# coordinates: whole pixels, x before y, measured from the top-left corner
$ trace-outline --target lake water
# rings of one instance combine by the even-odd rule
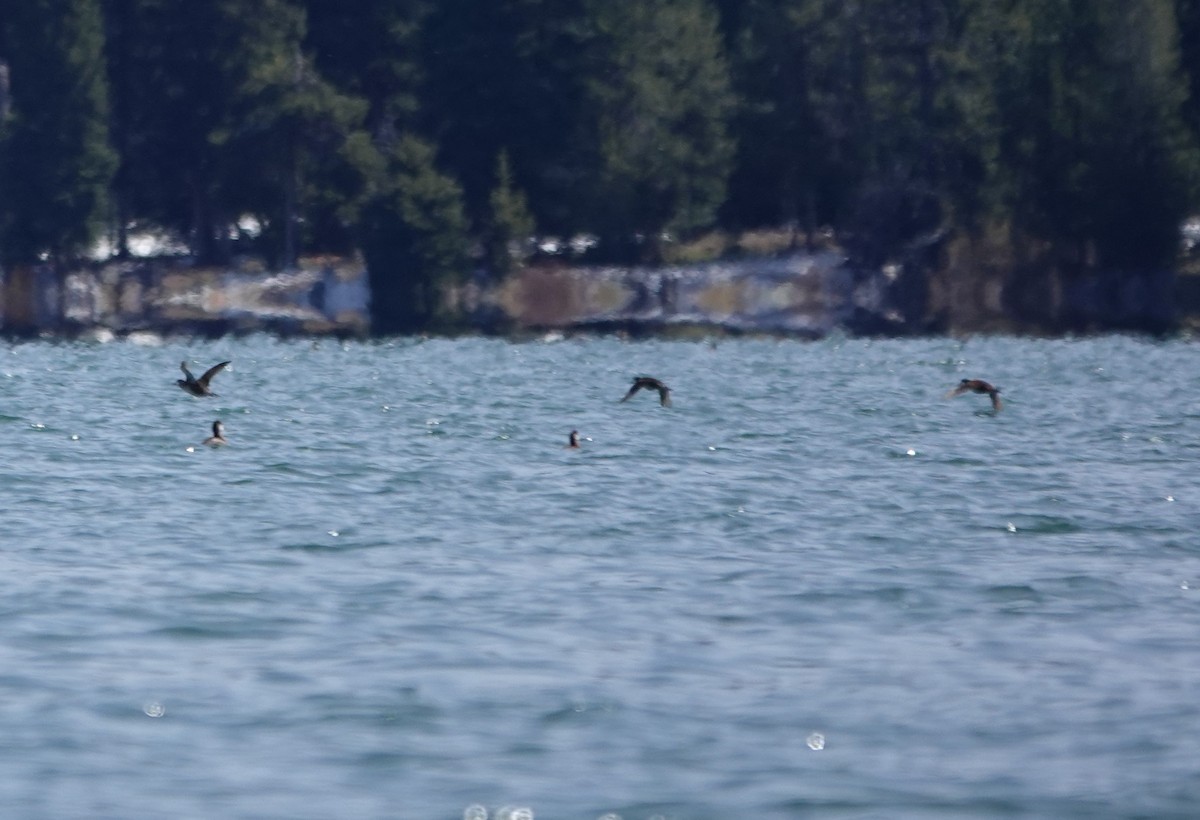
[[[0,487],[0,816],[19,818],[358,818],[655,820],[709,818],[1196,817],[1200,791],[1200,346],[1117,337],[1076,340],[626,342],[608,338],[517,343],[476,339],[351,344],[258,338],[192,343],[12,344],[0,348]],[[195,400],[173,385],[183,358],[198,372],[227,357],[234,364],[212,382],[220,398]],[[993,416],[986,396],[944,397],[963,376],[1001,385],[1006,406]],[[619,404],[633,374],[655,374],[674,388],[669,409],[645,392]],[[199,447],[215,418],[224,420],[229,447]],[[572,428],[585,437],[580,451],[563,447]]]

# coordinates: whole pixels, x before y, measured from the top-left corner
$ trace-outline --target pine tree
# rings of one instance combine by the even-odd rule
[[[307,16],[305,48],[313,57],[317,71],[339,91],[367,101],[369,108],[365,122],[368,131],[375,140],[393,139],[399,134],[416,126],[424,73],[421,49],[427,19],[434,11],[430,0],[360,0],[352,4],[337,0],[304,0]]]
[[[453,317],[442,301],[448,287],[460,280],[467,268],[467,229],[460,186],[436,169],[434,148],[408,133],[383,149],[388,165],[375,195],[364,208],[361,229],[363,251],[370,276],[372,324],[376,333],[403,333],[452,325]]]
[[[1081,3],[1073,0],[1023,0],[1003,14],[993,12],[973,18],[974,40],[990,81],[994,162],[990,179],[991,199],[1019,232],[1051,242],[1072,270],[1098,264],[1126,268],[1161,265],[1172,257],[1194,177],[1196,147],[1180,115],[1187,91],[1178,63],[1178,30],[1170,7],[1155,0],[1142,0],[1118,5]]]
[[[220,261],[229,255],[231,230],[242,214],[254,215],[267,227],[262,244],[278,263],[290,264],[306,243],[348,245],[356,204],[365,189],[363,139],[357,136],[366,106],[328,84],[304,54],[305,12],[297,0],[214,0],[204,3],[164,4],[156,0],[110,0],[109,27],[115,54],[110,66],[117,92],[117,132],[122,154],[119,188],[124,220],[136,218],[173,229],[189,239],[193,253],[203,261]]]
[[[529,209],[526,195],[515,186],[507,152],[502,150],[497,159],[496,182],[490,200],[491,205],[487,241],[487,253],[491,270],[499,276],[504,276],[523,264],[528,254],[523,250],[525,243],[534,235],[536,224]]]
[[[590,179],[579,207],[586,207],[610,253],[652,260],[660,258],[662,234],[683,235],[712,224],[725,197],[735,146],[728,127],[733,105],[729,71],[717,26],[717,14],[707,0],[650,0],[623,7],[597,1],[591,8],[596,35],[587,76],[588,111],[579,140],[591,148]]]
[[[576,131],[588,103],[584,92],[583,60],[593,36],[582,5],[553,0],[439,0],[424,32],[422,58],[425,80],[422,86],[421,120],[423,132],[436,142],[445,167],[462,181],[469,215],[476,224],[486,223],[496,158],[501,151],[507,151],[515,176],[522,181],[538,224],[550,232],[569,233],[581,229],[577,205],[582,177]]]
[[[862,70],[850,70],[847,45],[855,41],[844,19],[845,4],[821,0],[754,0],[739,11],[743,26],[734,37],[736,86],[741,102],[737,114],[739,156],[724,214],[733,225],[755,227],[785,223],[801,226],[809,237],[820,223],[837,224],[844,215],[847,192],[853,190],[865,171],[856,138],[863,136],[858,120],[863,109]]]
[[[0,142],[0,253],[8,262],[28,262],[43,254],[63,259],[84,252],[103,223],[108,207],[108,188],[116,167],[116,158],[109,141],[107,88],[103,60],[103,27],[97,0],[24,0],[9,5],[0,26],[0,56],[7,63],[11,93],[11,112]]]
[[[308,239],[330,242],[356,218],[359,201],[365,194],[370,161],[352,153],[355,134],[366,113],[366,102],[341,94],[318,75],[307,58],[301,54],[298,41],[292,44],[290,59],[278,53],[249,66],[232,119],[235,124],[223,134],[234,179],[258,178],[260,188],[244,187],[242,196],[231,198],[241,212],[254,213],[269,226],[278,261],[285,267],[295,264],[302,245],[301,224],[309,226]],[[311,229],[325,227],[324,236],[314,236]]]

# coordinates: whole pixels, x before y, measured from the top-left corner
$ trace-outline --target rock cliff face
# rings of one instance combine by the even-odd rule
[[[650,333],[681,327],[706,327],[731,332],[770,333],[817,337],[839,328],[854,332],[905,332],[910,320],[894,308],[895,271],[859,273],[835,253],[801,254],[665,268],[568,267],[560,264],[532,266],[498,283],[481,274],[448,295],[470,327],[486,332],[556,329],[564,330],[613,329]],[[0,302],[4,330],[11,334],[72,331],[101,327],[120,333],[138,330],[212,334],[258,330],[313,333],[366,333],[369,296],[364,267],[344,260],[307,260],[296,270],[274,274],[249,264],[228,269],[201,269],[165,260],[112,263],[57,275],[48,265],[7,272]]]
[[[765,333],[816,338],[835,331],[858,335],[1001,332],[1057,333],[1126,330],[1160,333],[1173,329],[1179,316],[1200,314],[1200,287],[1180,287],[1171,271],[1134,275],[1110,272],[1070,273],[1071,268],[1036,256],[1020,260],[980,243],[947,243],[937,237],[914,249],[904,261],[875,270],[859,269],[837,252],[801,253],[662,268],[572,267],[557,263],[535,264],[499,282],[480,272],[447,295],[470,329],[493,333],[551,330],[614,330],[649,334],[696,328],[735,333]],[[195,268],[178,259],[117,262],[57,274],[47,265],[6,271],[0,289],[0,329],[11,335],[78,332],[100,328],[120,334],[141,330],[209,335],[263,330],[280,333],[365,335],[369,330],[366,268],[354,259],[305,259],[295,271],[271,272],[251,262],[220,269]]]
[[[99,327],[119,333],[143,330],[210,335],[259,330],[287,333],[331,333],[359,335],[367,333],[367,291],[365,269],[353,261],[337,259],[310,259],[291,272],[272,273],[250,262],[227,268],[196,268],[178,260],[159,259],[109,263],[58,274],[48,265],[6,271],[0,293],[0,325],[7,334],[27,335],[48,332],[70,333]]]
[[[1200,285],[1189,287],[1190,277],[1179,281],[1171,270],[1136,272],[1096,270],[1046,255],[1017,259],[1010,253],[933,237],[912,249],[903,261],[868,270],[835,253],[800,254],[661,269],[534,267],[493,288],[476,283],[465,288],[463,304],[476,325],[566,329],[595,327],[655,332],[675,326],[709,327],[733,332],[772,333],[817,337],[836,330],[857,335],[897,335],[1005,332],[1047,334],[1129,331],[1162,334],[1175,328],[1180,317],[1200,314]]]
[[[839,254],[824,252],[660,268],[572,267],[542,264],[528,268],[497,285],[481,277],[463,289],[462,304],[472,324],[537,329],[617,328],[631,331],[658,332],[676,327],[708,327],[730,332],[770,333],[818,337],[839,328],[850,331],[905,332],[908,320],[893,304],[894,272],[859,273]]]

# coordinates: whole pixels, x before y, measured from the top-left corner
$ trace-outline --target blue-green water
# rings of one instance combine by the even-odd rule
[[[482,340],[349,344],[245,340],[159,346],[20,344],[0,348],[0,488],[0,817],[45,818],[766,818],[1195,816],[1200,788],[1200,346],[1117,337],[1069,341],[1021,340],[622,342],[611,338],[522,344]],[[234,365],[213,380],[218,399],[193,399],[173,385],[184,357],[196,371],[227,357]],[[671,409],[645,394],[617,403],[636,373],[656,374],[675,389]],[[986,396],[943,397],[964,375],[1002,386],[1006,407],[992,416]],[[214,418],[225,420],[228,448],[198,447]],[[581,451],[564,448],[571,428],[585,436]]]

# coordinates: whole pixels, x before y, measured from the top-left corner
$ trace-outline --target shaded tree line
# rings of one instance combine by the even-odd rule
[[[384,332],[429,327],[448,321],[439,294],[474,262],[503,275],[529,251],[522,242],[533,233],[598,236],[595,254],[612,261],[658,261],[666,243],[709,231],[788,225],[807,242],[827,225],[864,264],[882,264],[928,235],[995,230],[1050,249],[1068,264],[1139,270],[1171,263],[1181,222],[1200,200],[1200,0],[911,0],[663,0],[552,2],[548,0],[206,0],[5,0],[0,18],[0,265],[75,258],[103,234],[125,255],[130,232],[147,226],[172,232],[205,264],[251,249],[285,268],[301,254],[363,252],[371,273],[376,328]]]

